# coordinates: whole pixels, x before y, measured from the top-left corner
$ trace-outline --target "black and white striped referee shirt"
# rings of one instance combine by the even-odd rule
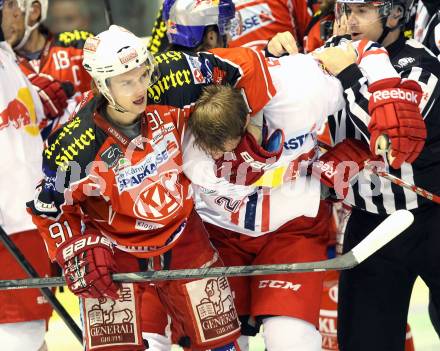
[[[412,164],[404,163],[400,169],[396,170],[387,165],[386,171],[404,180],[417,185],[433,193],[440,194],[440,61],[418,42],[414,40],[406,40],[403,36],[387,48],[392,64],[401,77],[417,81],[421,86],[424,93],[422,100],[419,106],[426,124],[428,135],[424,149],[416,161]],[[369,140],[368,126],[370,119],[368,112],[368,102],[370,94],[367,89],[366,79],[358,68],[352,65],[338,76],[342,83],[347,104],[346,109],[340,111],[335,115],[329,117],[329,128],[334,144],[346,138],[352,138]],[[414,209],[432,202],[375,175],[371,175],[367,170],[359,175],[357,181],[353,182],[346,200],[349,204],[373,213],[388,214],[398,209]]]

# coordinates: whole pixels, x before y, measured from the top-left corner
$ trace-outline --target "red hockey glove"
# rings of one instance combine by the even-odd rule
[[[267,168],[279,159],[283,150],[284,138],[284,133],[279,129],[275,130],[268,138],[264,127],[263,130],[263,142],[260,146],[251,133],[247,132],[242,138],[236,149],[232,152],[225,153],[224,156],[216,161],[216,171],[217,177],[225,177],[230,183],[244,185],[250,185],[257,181],[264,173]]]
[[[40,73],[42,74],[32,74],[28,75],[28,78],[39,94],[44,110],[45,116],[50,119],[54,119],[63,115],[64,111],[68,104],[67,101],[73,94],[73,85],[69,82],[61,82],[48,75]]]
[[[118,286],[112,279],[111,274],[117,271],[116,263],[113,257],[112,245],[105,237],[92,234],[88,234],[81,236],[75,236],[60,246],[57,251],[56,258],[63,270],[69,289],[76,295],[87,298],[91,297],[96,298],[104,296],[108,296],[113,299],[118,299]]]
[[[389,155],[390,165],[395,169],[400,168],[403,162],[413,163],[423,149],[427,134],[426,127],[418,106],[423,93],[420,86],[417,82],[408,80],[402,83],[400,78],[390,78],[378,81],[369,86],[368,90],[372,94],[369,101],[369,111],[371,118],[368,128],[370,132],[370,149],[375,155],[379,155],[378,144],[381,135],[386,135],[391,143],[391,154]]]
[[[367,144],[361,141],[354,139],[346,139],[339,143],[320,157],[312,166],[312,175],[320,180],[324,185],[334,189],[339,199],[345,198],[347,194],[351,179],[363,169],[366,161],[379,159],[371,154]]]

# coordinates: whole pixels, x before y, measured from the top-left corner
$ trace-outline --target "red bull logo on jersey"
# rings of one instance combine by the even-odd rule
[[[21,101],[15,99],[15,100],[11,101],[8,105],[4,111],[0,112],[0,129],[3,129],[9,126],[11,126],[18,129],[26,125],[30,124],[31,120],[29,111],[25,105]]]
[[[270,8],[268,4],[260,4],[248,7],[239,10],[241,18],[242,26],[241,33],[235,37],[234,35],[233,39],[234,39],[247,34],[251,32],[275,22],[275,19]]]
[[[36,121],[36,114],[34,105],[31,94],[28,88],[21,88],[18,92],[17,96],[14,100],[10,101],[6,108],[0,112],[0,131],[11,126],[16,129],[24,128],[26,132],[32,135],[38,135],[39,131]]]

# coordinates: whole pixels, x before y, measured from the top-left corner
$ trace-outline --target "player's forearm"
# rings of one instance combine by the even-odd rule
[[[79,216],[63,215],[56,220],[52,218],[39,215],[32,214],[32,219],[44,241],[45,242],[49,257],[54,262],[57,249],[60,245],[74,236],[82,235],[81,232],[81,222]]]
[[[37,227],[45,242],[51,260],[55,260],[55,252],[60,245],[72,237],[78,235],[82,235],[81,228],[81,211],[79,205],[78,198],[82,196],[82,188],[70,189],[56,189],[57,183],[54,178],[45,177],[36,189],[34,199],[26,204],[28,213],[32,216],[32,220]],[[64,195],[69,192],[68,196]]]

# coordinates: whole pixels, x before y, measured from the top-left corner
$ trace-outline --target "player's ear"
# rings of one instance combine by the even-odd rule
[[[246,117],[245,128],[248,126],[251,120],[251,116],[249,112]]]
[[[40,2],[36,1],[34,1],[31,6],[31,7],[28,20],[28,25],[32,26],[40,19],[41,15],[41,6]]]
[[[392,28],[396,27],[399,23],[399,21],[403,18],[404,14],[404,9],[403,7],[399,5],[394,5],[396,6],[393,6],[387,20],[387,27],[388,25],[391,29]]]
[[[216,48],[218,43],[218,34],[216,30],[214,29],[215,28],[211,29],[210,28],[206,30],[204,37],[204,47],[209,49]]]

